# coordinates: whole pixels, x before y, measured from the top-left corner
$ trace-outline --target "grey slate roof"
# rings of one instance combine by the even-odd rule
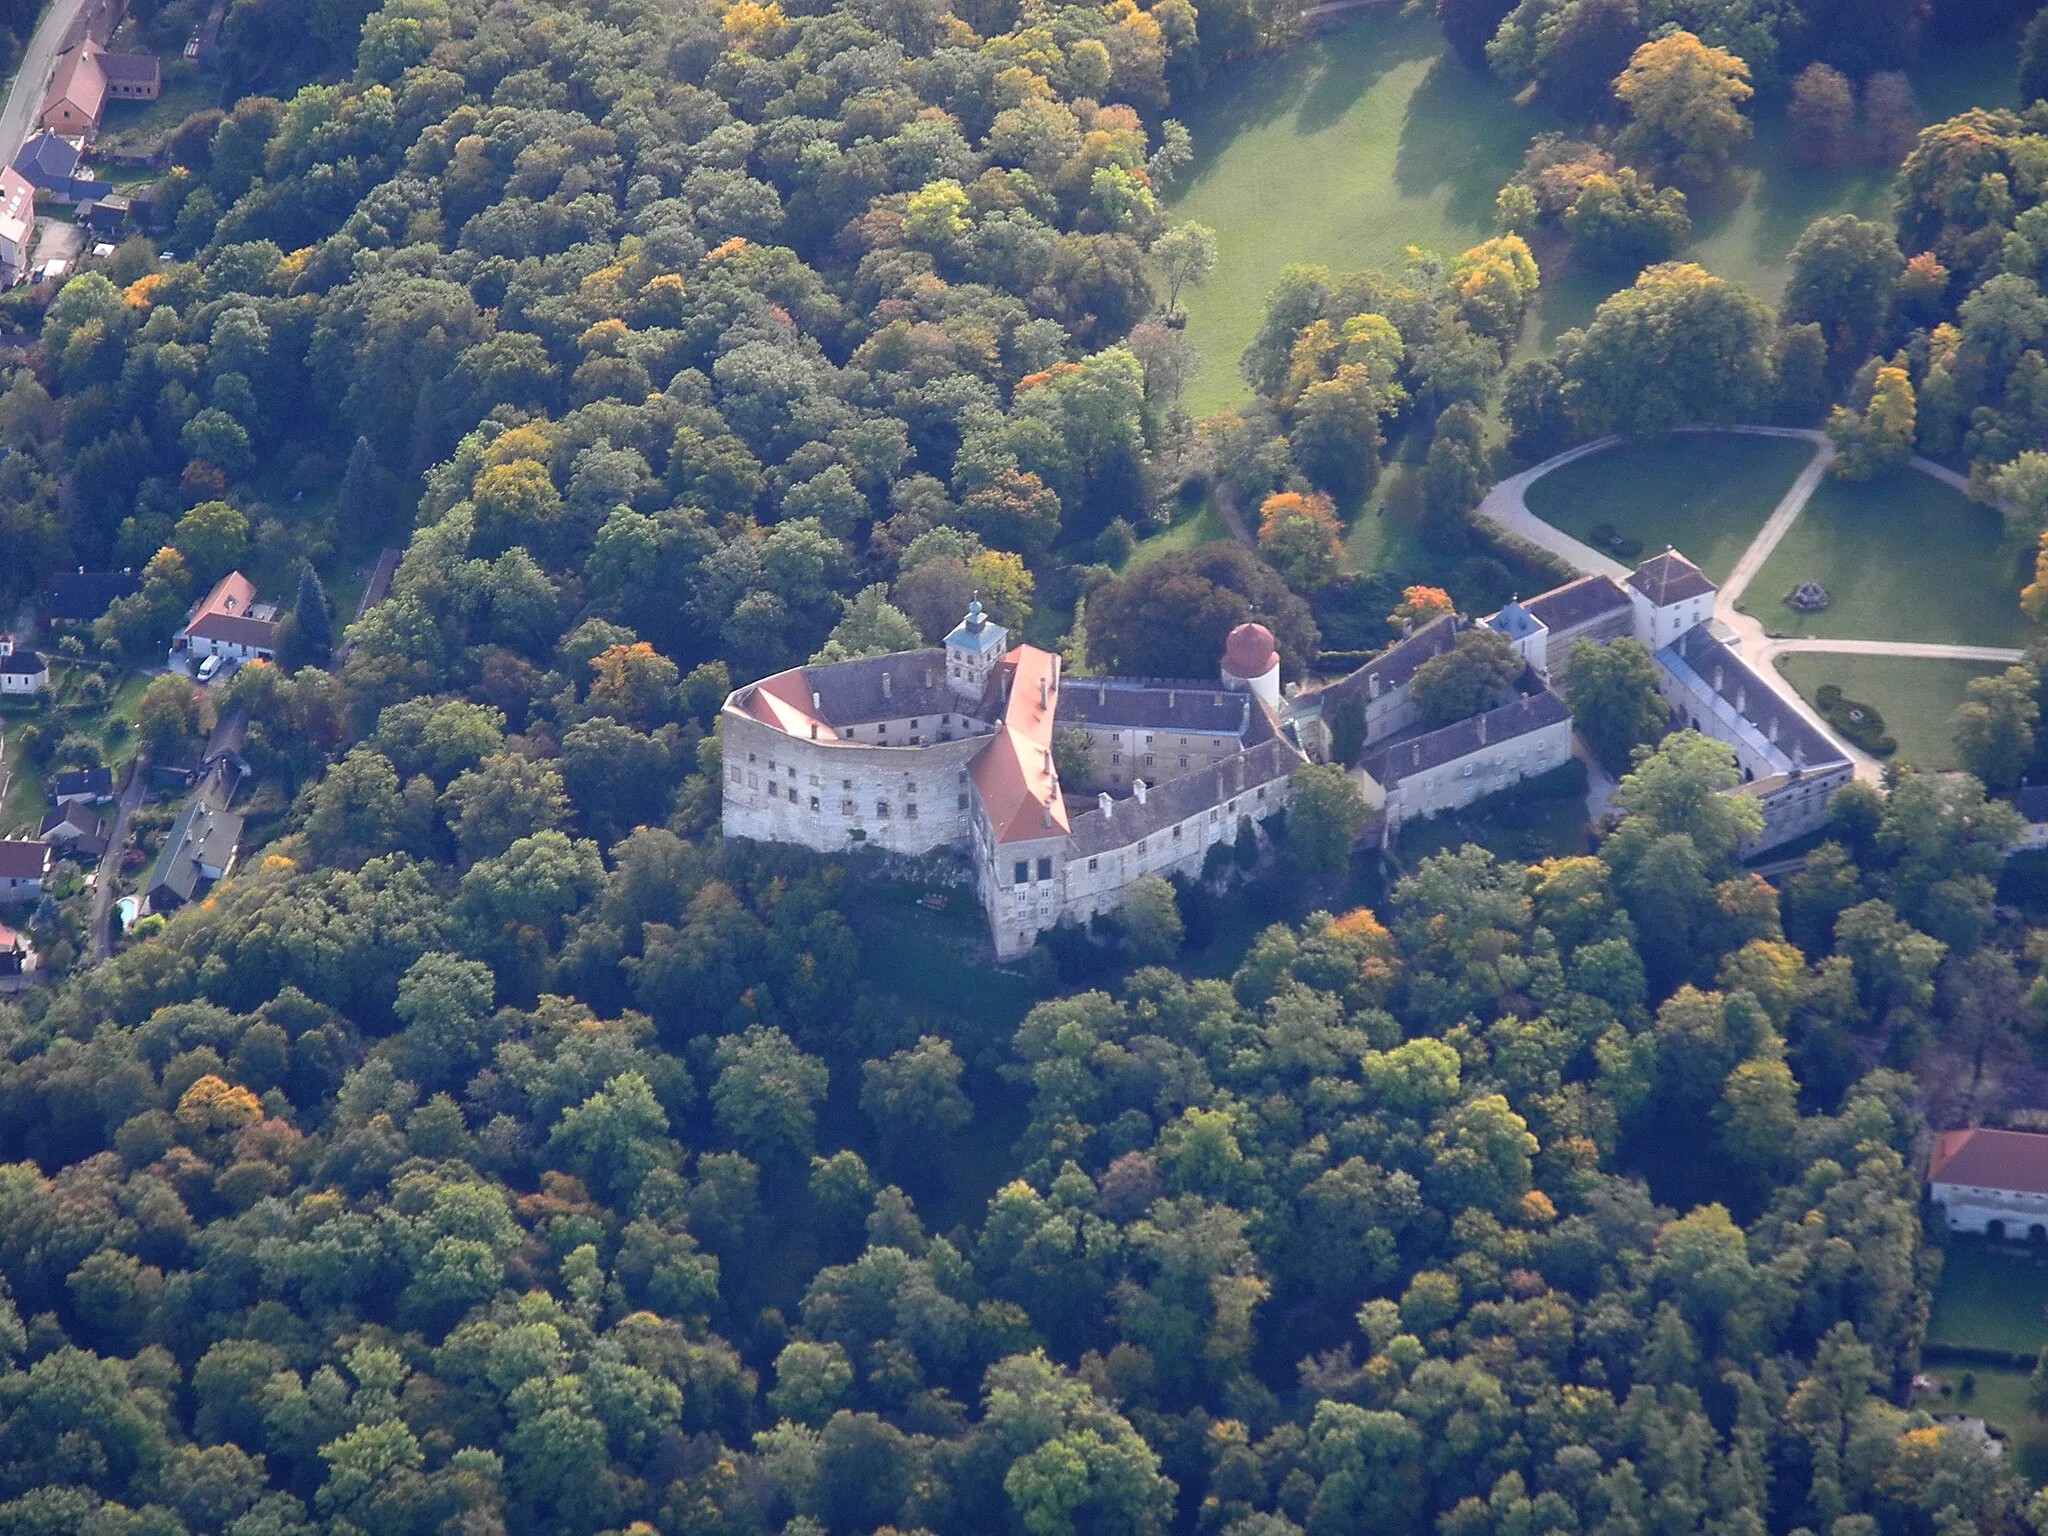
[[[75,174],[80,158],[78,149],[53,131],[45,130],[31,137],[21,148],[14,161],[14,168],[35,186],[45,189],[69,184]]]
[[[1715,638],[1705,624],[1688,631],[1657,654],[1668,666],[1674,658],[1721,702],[1725,723],[1739,720],[1754,734],[1749,745],[1783,759],[1783,768],[1799,767],[1808,770],[1848,761],[1841,749],[1786,702],[1733,651]]]
[[[1247,692],[1203,687],[1156,687],[1087,679],[1066,679],[1062,684],[1057,715],[1060,724],[1162,731],[1193,731],[1241,735],[1249,722],[1250,696]]]
[[[43,615],[49,620],[83,624],[99,618],[115,600],[139,593],[143,583],[141,574],[131,571],[94,572],[78,570],[51,574],[44,583],[41,604]]]
[[[961,712],[972,707],[947,682],[945,652],[940,648],[927,648],[879,657],[808,666],[803,669],[809,688],[819,696],[817,715],[837,727],[877,721]]]
[[[1327,711],[1354,693],[1371,699],[1373,679],[1377,678],[1381,696],[1407,685],[1422,665],[1451,648],[1465,622],[1455,615],[1445,615],[1392,646],[1351,673],[1320,690],[1314,701]]]
[[[1146,802],[1141,805],[1134,796],[1114,800],[1112,813],[1106,817],[1098,808],[1072,818],[1070,840],[1076,856],[1092,856],[1122,848],[1244,794],[1256,799],[1256,788],[1288,776],[1302,759],[1287,743],[1275,737],[1216,766],[1194,770],[1148,787]],[[1250,806],[1240,805],[1238,814],[1253,814]],[[1270,799],[1265,807],[1278,809]]]
[[[1522,607],[1553,632],[1572,629],[1616,611],[1627,612],[1632,604],[1622,588],[1606,576],[1595,575],[1581,578],[1524,601]]]
[[[56,774],[53,780],[54,792],[57,797],[80,795],[104,796],[112,793],[112,775],[110,770],[103,767],[65,770]]]
[[[1695,565],[1673,550],[1642,562],[1628,577],[1629,584],[1638,590],[1660,607],[1717,590]]]
[[[47,664],[44,658],[34,650],[26,648],[17,648],[0,658],[0,673],[29,676],[47,671]]]
[[[1395,742],[1366,756],[1362,766],[1384,789],[1391,790],[1405,779],[1488,748],[1511,744],[1515,739],[1571,717],[1563,699],[1546,689],[1442,728]]]
[[[203,879],[201,865],[222,869],[232,856],[240,839],[244,821],[241,815],[213,807],[211,795],[204,790],[192,796],[167,836],[146,888],[152,906],[157,906],[166,895],[177,905],[191,900]]]

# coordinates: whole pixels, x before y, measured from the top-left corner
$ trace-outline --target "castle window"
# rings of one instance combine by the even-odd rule
[[[1184,769],[1189,766],[1189,758],[1185,755],[1180,755],[1178,762],[1179,767]]]
[[[794,780],[797,776],[797,768],[793,765],[787,766],[787,775],[789,779]]]
[[[1149,746],[1153,744],[1154,738],[1151,734],[1147,734],[1145,738],[1145,745]]]
[[[878,819],[887,819],[890,813],[888,802],[879,800],[876,804],[876,814]]]
[[[851,790],[853,787],[851,779],[842,779],[842,790]]]
[[[1154,765],[1154,755],[1150,753],[1146,753],[1143,757],[1143,766],[1150,768]]]
[[[749,789],[754,789],[758,788],[758,777],[754,774],[750,773],[747,777],[747,781]]]
[[[1120,753],[1116,753],[1112,752],[1112,764],[1120,764]]]
[[[878,738],[886,734],[888,727],[887,722],[876,725],[876,732]]]
[[[1038,861],[1038,879],[1042,881],[1052,879],[1052,859],[1048,857],[1041,857]]]
[[[941,721],[942,726],[950,726],[951,722],[950,714],[943,714]]]
[[[909,739],[909,744],[913,746],[921,744],[921,735],[913,734]]]
[[[757,755],[751,752],[748,755],[748,762],[751,764],[757,762]]]
[[[1014,863],[1014,884],[1026,884],[1029,877],[1029,862],[1021,860]]]
[[[968,775],[965,769],[957,771],[956,779],[956,783],[963,785],[967,782]]]
[[[1180,840],[1182,836],[1182,825],[1176,824],[1172,830],[1172,836],[1174,840]]]
[[[842,814],[849,817],[857,816],[857,805],[852,799],[844,799],[842,803]]]
[[[729,777],[732,782],[737,784],[743,781],[743,771],[735,764],[729,771]]]
[[[1135,851],[1141,855],[1146,852],[1147,843],[1146,839],[1140,839],[1136,845]]]
[[[1094,858],[1089,858],[1087,866],[1088,871],[1092,873],[1097,871],[1098,867],[1098,859]]]
[[[842,729],[842,737],[845,739],[852,739],[854,735],[854,728],[849,727]]]
[[[918,818],[918,810],[915,802],[906,802],[905,809],[905,819],[914,820]]]
[[[957,796],[957,809],[964,810],[968,809],[968,796],[964,793]]]
[[[913,717],[909,722],[909,729],[916,730],[919,726],[919,720]]]
[[[816,795],[809,796],[809,808],[814,814],[820,812],[820,798]]]
[[[1266,788],[1262,786],[1257,790],[1257,798],[1261,801],[1265,800],[1267,792]]]

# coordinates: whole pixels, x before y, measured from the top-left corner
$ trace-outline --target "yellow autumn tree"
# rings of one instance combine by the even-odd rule
[[[1614,94],[1629,111],[1630,121],[1615,143],[1622,158],[1641,167],[1670,173],[1682,180],[1703,181],[1718,173],[1753,130],[1741,107],[1753,96],[1748,63],[1728,50],[1708,45],[1692,32],[1676,30],[1639,47],[1614,83]]]
[[[180,1099],[175,1117],[180,1130],[196,1140],[231,1134],[263,1119],[262,1106],[256,1095],[246,1087],[231,1084],[214,1074],[205,1074],[195,1081]]]
[[[1890,365],[1878,369],[1868,407],[1860,413],[1838,405],[1830,414],[1826,428],[1838,451],[1830,473],[1845,480],[1867,480],[1908,463],[1913,453],[1917,421],[1916,395],[1904,366]]]

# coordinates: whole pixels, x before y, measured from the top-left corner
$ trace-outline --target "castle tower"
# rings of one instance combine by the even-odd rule
[[[947,678],[952,692],[968,700],[979,700],[985,695],[989,679],[997,663],[1007,651],[1007,630],[986,617],[978,600],[971,602],[964,618],[946,638]]]
[[[1245,622],[1232,629],[1227,638],[1220,671],[1221,679],[1226,687],[1252,692],[1272,710],[1278,712],[1281,702],[1279,659],[1274,637],[1269,629],[1255,622]]]

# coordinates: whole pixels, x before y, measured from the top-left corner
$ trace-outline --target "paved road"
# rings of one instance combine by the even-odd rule
[[[1527,488],[1540,478],[1579,459],[1621,443],[1621,437],[1611,435],[1577,447],[1496,484],[1477,509],[1477,515],[1520,539],[1559,556],[1581,573],[1605,575],[1618,582],[1626,580],[1629,568],[1536,517],[1524,502]]]
[[[1991,663],[2018,664],[2026,654],[2020,649],[1948,644],[1814,637],[1767,639],[1756,654],[1767,660],[1783,654],[1807,653],[1834,653],[1873,656],[1888,656],[1933,660],[1956,660]]]
[[[90,927],[91,963],[98,964],[106,958],[110,950],[109,917],[113,891],[127,839],[128,827],[146,792],[149,774],[146,758],[139,753],[132,766],[128,783],[120,797],[113,822],[108,831],[108,847],[98,868]]]
[[[31,132],[48,87],[65,34],[81,8],[84,0],[54,0],[31,38],[0,114],[0,149],[8,164]]]
[[[1800,438],[1815,444],[1814,456],[1795,480],[1721,586],[1716,601],[1716,618],[1741,633],[1736,621],[1735,604],[1797,518],[1825,476],[1837,455],[1833,443],[1823,432],[1792,429],[1757,429],[1757,434]]]

